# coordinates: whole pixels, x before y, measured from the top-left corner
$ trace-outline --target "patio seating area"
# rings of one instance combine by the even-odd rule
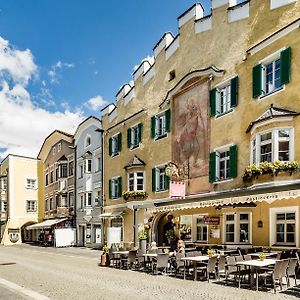
[[[230,250],[222,248],[190,247],[191,250],[186,249],[185,253],[180,253],[170,252],[168,248],[159,248],[150,250],[150,251],[118,249],[110,249],[109,256],[109,267],[144,272],[151,274],[155,276],[162,275],[181,278],[184,280],[196,280],[207,281],[216,284],[232,285],[241,288],[278,292],[278,290],[283,291],[297,287],[297,277],[300,264],[298,252],[294,250],[288,251],[274,251],[260,247],[244,249]]]

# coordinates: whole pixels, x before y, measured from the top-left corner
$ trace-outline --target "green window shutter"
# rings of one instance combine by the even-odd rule
[[[230,162],[229,175],[232,179],[233,178],[237,177],[237,167],[238,159],[238,150],[237,145],[234,145],[230,147]]]
[[[216,89],[212,89],[210,92],[210,116],[213,117],[216,115]]]
[[[118,197],[121,197],[122,195],[122,177],[118,177]]]
[[[112,138],[109,138],[109,154],[111,157],[112,153]]]
[[[216,181],[216,152],[212,152],[211,154],[210,152],[209,161],[209,182],[211,182],[211,183]]]
[[[131,128],[128,128],[127,131],[127,147],[130,148],[131,148],[132,144],[131,143]]]
[[[142,141],[142,135],[143,127],[143,123],[139,123],[138,125],[138,129],[139,131],[138,133],[139,143],[143,142]]]
[[[252,77],[253,81],[253,98],[256,98],[260,96],[262,92],[262,65],[260,64],[253,67]]]
[[[232,79],[231,80],[231,107],[236,107],[238,104],[238,95],[239,83],[239,79],[240,78],[236,77]]]
[[[280,57],[280,75],[281,85],[283,85],[290,82],[291,76],[291,48],[289,47],[281,52]]]
[[[170,132],[171,126],[171,110],[169,109],[165,112],[165,116],[166,124],[165,123],[166,132]]]
[[[155,192],[156,190],[156,168],[153,168],[152,171],[152,191]]]
[[[151,138],[154,139],[156,135],[156,118],[157,117],[153,116],[151,118]]]
[[[120,132],[118,135],[118,152],[121,152],[122,144],[122,135]]]
[[[168,190],[170,186],[170,177],[169,177],[165,174],[164,178],[165,182],[165,189]]]
[[[112,181],[110,178],[109,183],[109,198],[112,199]]]

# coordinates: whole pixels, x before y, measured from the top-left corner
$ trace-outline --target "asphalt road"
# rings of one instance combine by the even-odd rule
[[[0,299],[35,299],[39,300],[46,299],[106,299],[110,300],[125,299],[136,300],[157,299],[198,299],[213,300],[256,299],[273,300],[296,299],[300,294],[297,289],[292,290],[295,296],[280,293],[274,294],[270,292],[257,292],[246,289],[221,285],[214,282],[205,282],[177,279],[162,275],[156,276],[135,271],[119,270],[108,268],[102,268],[98,266],[99,258],[99,251],[86,249],[72,248],[63,249],[43,248],[26,245],[22,246],[0,246]]]

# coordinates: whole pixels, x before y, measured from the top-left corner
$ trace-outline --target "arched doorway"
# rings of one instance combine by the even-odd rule
[[[35,222],[30,221],[26,223],[21,227],[21,237],[22,243],[28,243],[37,242],[38,240],[38,235],[37,230],[26,230],[26,227],[37,223]]]

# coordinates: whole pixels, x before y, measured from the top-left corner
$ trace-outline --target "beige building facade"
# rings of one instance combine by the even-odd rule
[[[1,244],[5,245],[20,244],[25,241],[30,241],[36,238],[26,231],[26,227],[41,220],[42,216],[41,212],[43,208],[42,201],[41,201],[39,189],[38,174],[42,168],[41,162],[38,159],[25,157],[14,155],[9,155],[1,162],[0,169],[0,177],[1,187],[0,191],[1,197]]]
[[[201,4],[195,4],[178,18],[179,33],[175,36],[170,33],[164,34],[154,48],[153,61],[143,61],[133,75],[133,84],[125,84],[117,94],[115,102],[102,110],[102,121],[104,132],[104,218],[107,229],[105,239],[115,238],[113,227],[120,227],[121,241],[138,244],[138,230],[144,227],[149,228],[150,239],[155,240],[160,244],[166,243],[166,232],[169,214],[171,216],[176,237],[201,244],[225,244],[233,247],[255,245],[270,247],[299,247],[299,182],[299,118],[300,108],[299,103],[300,61],[297,55],[300,47],[300,2],[287,0],[252,0],[237,5],[235,1],[221,0],[212,0],[212,15],[205,16]],[[179,178],[185,185],[184,197],[176,197]],[[173,176],[169,177],[170,168],[165,169],[169,161],[175,164]]]

